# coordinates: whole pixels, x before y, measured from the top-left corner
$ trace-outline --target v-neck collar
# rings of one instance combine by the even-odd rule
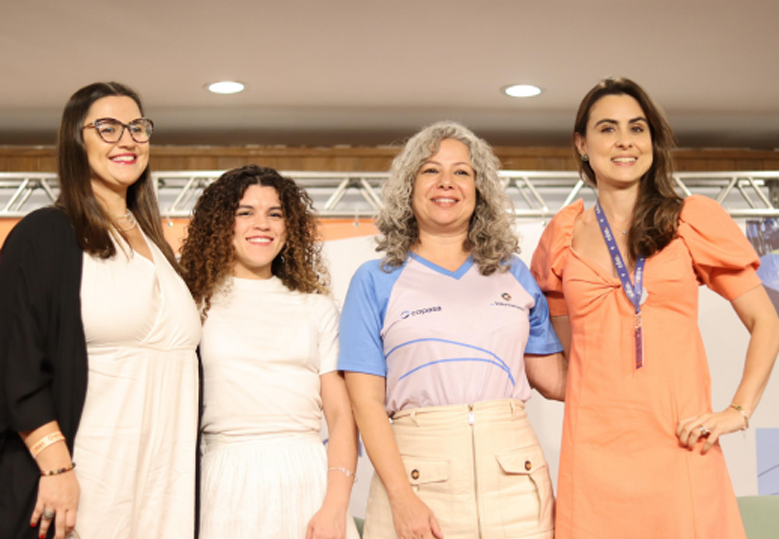
[[[432,262],[413,252],[409,252],[409,256],[426,267],[442,275],[458,280],[470,270],[474,263],[472,256],[469,256],[465,262],[455,271],[451,271]]]

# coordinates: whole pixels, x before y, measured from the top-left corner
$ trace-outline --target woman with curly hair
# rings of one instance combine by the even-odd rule
[[[200,351],[203,367],[202,464],[200,522],[200,539],[350,537],[358,537],[347,508],[356,468],[357,436],[344,381],[336,369],[338,350],[338,310],[328,294],[328,273],[323,263],[311,198],[291,180],[270,169],[251,165],[229,171],[205,189],[197,203],[182,251],[181,265],[204,322]],[[318,435],[323,411],[330,432],[327,453]]]
[[[488,144],[457,123],[444,122],[431,125],[412,137],[394,161],[384,190],[385,206],[377,220],[381,235],[378,249],[386,253],[384,259],[365,263],[353,277],[346,299],[341,324],[339,369],[344,371],[358,426],[376,472],[370,489],[365,530],[367,539],[532,537],[537,539],[553,537],[553,495],[546,461],[523,407],[533,387],[549,398],[562,399],[565,386],[565,368],[561,346],[550,325],[546,300],[525,266],[516,255],[519,243],[512,229],[511,205],[498,176],[498,161]]]
[[[759,259],[739,228],[715,201],[701,196],[680,197],[675,190],[671,167],[672,131],[662,111],[639,85],[628,79],[605,79],[591,89],[581,102],[574,125],[573,140],[582,178],[597,187],[598,202],[586,210],[581,199],[562,209],[548,225],[535,252],[531,269],[548,298],[553,323],[570,357],[558,487],[557,538],[568,539],[662,538],[667,539],[717,538],[744,539],[744,531],[719,440],[725,434],[746,428],[765,388],[779,348],[779,319],[755,271]],[[751,335],[743,377],[730,405],[716,412],[712,409],[710,375],[698,324],[699,286],[703,283],[728,300]]]

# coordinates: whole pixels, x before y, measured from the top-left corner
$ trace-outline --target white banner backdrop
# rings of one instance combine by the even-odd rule
[[[742,375],[749,334],[727,301],[705,287],[700,287],[699,321],[711,369],[713,404],[714,410],[722,410],[729,405]],[[742,433],[735,433],[723,437],[721,442],[737,496],[758,495],[755,428],[778,428],[779,422],[779,379],[774,375],[766,390],[760,405],[750,422],[750,429]],[[327,241],[325,251],[331,269],[333,292],[337,302],[342,305],[352,275],[363,262],[380,257],[375,251],[374,236],[365,236],[356,238]],[[554,485],[557,478],[564,404],[546,400],[535,392],[527,406],[528,413],[544,450]],[[357,472],[358,481],[354,487],[350,508],[353,515],[363,517],[373,470],[362,445]],[[520,257],[528,266],[546,221],[534,220],[520,220],[518,224],[522,250]],[[740,227],[744,230],[744,221],[739,221]],[[701,382],[690,380],[691,384]],[[326,439],[326,430],[322,434]]]

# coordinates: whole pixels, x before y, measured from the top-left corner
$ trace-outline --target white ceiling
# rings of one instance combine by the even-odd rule
[[[156,144],[376,145],[396,142],[425,124],[442,119],[461,120],[495,145],[566,145],[579,99],[603,76],[627,76],[642,84],[666,110],[681,146],[779,148],[779,0],[222,0],[136,0],[127,2],[84,0],[2,0],[0,7],[0,144],[53,144],[63,104],[77,88],[97,80],[119,80],[138,89],[156,126]],[[249,84],[245,93],[226,97],[207,93],[204,83],[232,78]],[[513,83],[534,83],[546,91],[539,97],[521,100],[502,96],[501,87]]]

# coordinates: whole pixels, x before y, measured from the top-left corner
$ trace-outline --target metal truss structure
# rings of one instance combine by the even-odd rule
[[[779,171],[679,173],[674,175],[678,191],[683,196],[699,194],[715,199],[735,218],[779,217]],[[387,173],[371,173],[297,172],[282,172],[305,188],[314,201],[321,218],[369,218],[375,216],[382,205],[381,186],[387,177]],[[514,203],[516,216],[520,218],[550,218],[560,209],[581,196],[589,204],[595,201],[596,191],[582,182],[576,172],[522,171],[501,171],[501,178]],[[21,217],[34,209],[53,203],[58,193],[56,175],[52,173],[0,173],[0,217]],[[153,173],[162,215],[171,218],[188,218],[203,189],[221,175],[223,171],[175,171]]]

